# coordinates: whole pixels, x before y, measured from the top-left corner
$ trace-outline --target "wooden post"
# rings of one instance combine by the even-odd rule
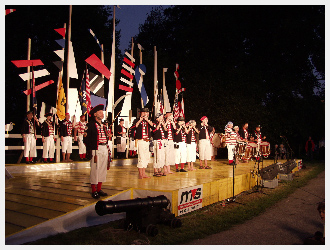
[[[139,43],[138,45],[139,51],[140,65],[142,64],[142,52],[143,48]],[[141,108],[144,108],[144,105],[142,97],[141,98]],[[143,78],[142,74],[140,77]]]
[[[156,115],[156,106],[158,91],[158,84],[157,77],[158,79],[157,72],[157,53],[156,46],[154,46],[154,106],[153,104],[154,108],[154,118]]]
[[[67,79],[66,94],[67,92],[66,101],[66,112],[68,112],[69,106],[69,100],[68,96],[69,92],[69,86],[70,76],[69,71],[70,73],[69,64],[69,58],[70,50],[71,32],[71,23],[72,9],[72,5],[70,5],[69,8],[69,17],[68,28],[67,45],[67,51],[68,49],[67,58]]]

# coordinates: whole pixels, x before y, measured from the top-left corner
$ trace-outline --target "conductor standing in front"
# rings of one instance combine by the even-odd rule
[[[110,154],[108,146],[108,138],[106,128],[101,121],[104,117],[103,111],[104,105],[100,105],[96,106],[90,111],[91,116],[91,120],[86,126],[84,137],[84,144],[85,142],[88,158],[92,160],[90,160],[90,178],[92,193],[92,197],[96,199],[100,198],[100,196],[107,196],[107,193],[103,192],[101,188],[102,187],[102,183],[106,181],[106,176],[107,172],[110,168],[110,160],[109,158]]]

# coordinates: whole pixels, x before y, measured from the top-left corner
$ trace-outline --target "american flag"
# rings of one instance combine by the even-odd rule
[[[79,93],[79,98],[82,108],[82,113],[84,116],[87,112],[89,115],[91,108],[91,99],[90,92],[89,77],[88,70],[87,68],[82,79],[81,85]]]

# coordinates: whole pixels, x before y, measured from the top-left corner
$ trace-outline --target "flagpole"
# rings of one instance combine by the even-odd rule
[[[69,101],[68,97],[69,91],[69,81],[70,77],[69,62],[70,49],[71,33],[71,25],[72,9],[72,5],[70,5],[69,8],[69,14],[68,31],[67,48],[68,52],[67,53],[67,79],[66,94],[67,92],[66,101],[66,112],[68,112],[69,108]]]
[[[140,65],[142,64],[142,51],[143,49],[141,45],[139,43],[138,45],[139,51]],[[144,108],[143,98],[141,96],[141,108]],[[141,77],[142,78],[143,78],[142,74]]]
[[[28,38],[28,45],[27,56],[27,60],[30,60],[31,52],[31,38]],[[29,75],[27,82],[27,90],[31,89],[30,88],[30,66],[28,66],[27,69],[28,77]],[[27,111],[31,110],[30,109],[30,95],[27,95]]]
[[[157,113],[156,107],[158,91],[157,76],[157,53],[156,46],[154,46],[154,106],[153,104],[154,108],[154,118],[156,115],[156,111]]]

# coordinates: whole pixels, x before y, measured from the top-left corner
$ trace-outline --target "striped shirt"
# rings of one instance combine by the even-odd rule
[[[167,125],[168,139],[169,140],[173,140],[173,135],[171,123],[170,123],[168,124]]]
[[[225,129],[226,143],[228,145],[236,145],[237,137],[236,131],[235,133],[231,128],[227,128]]]
[[[103,124],[99,125],[96,121],[96,125],[98,133],[98,138],[97,142],[98,144],[103,143],[101,144],[106,143],[107,143],[107,138],[103,128]]]
[[[142,123],[142,139],[148,139],[148,133],[147,122],[143,120],[141,123]]]
[[[87,123],[86,122],[82,122],[80,121],[75,125],[75,129],[77,129],[78,133],[78,135],[82,135],[84,134],[85,128]]]

